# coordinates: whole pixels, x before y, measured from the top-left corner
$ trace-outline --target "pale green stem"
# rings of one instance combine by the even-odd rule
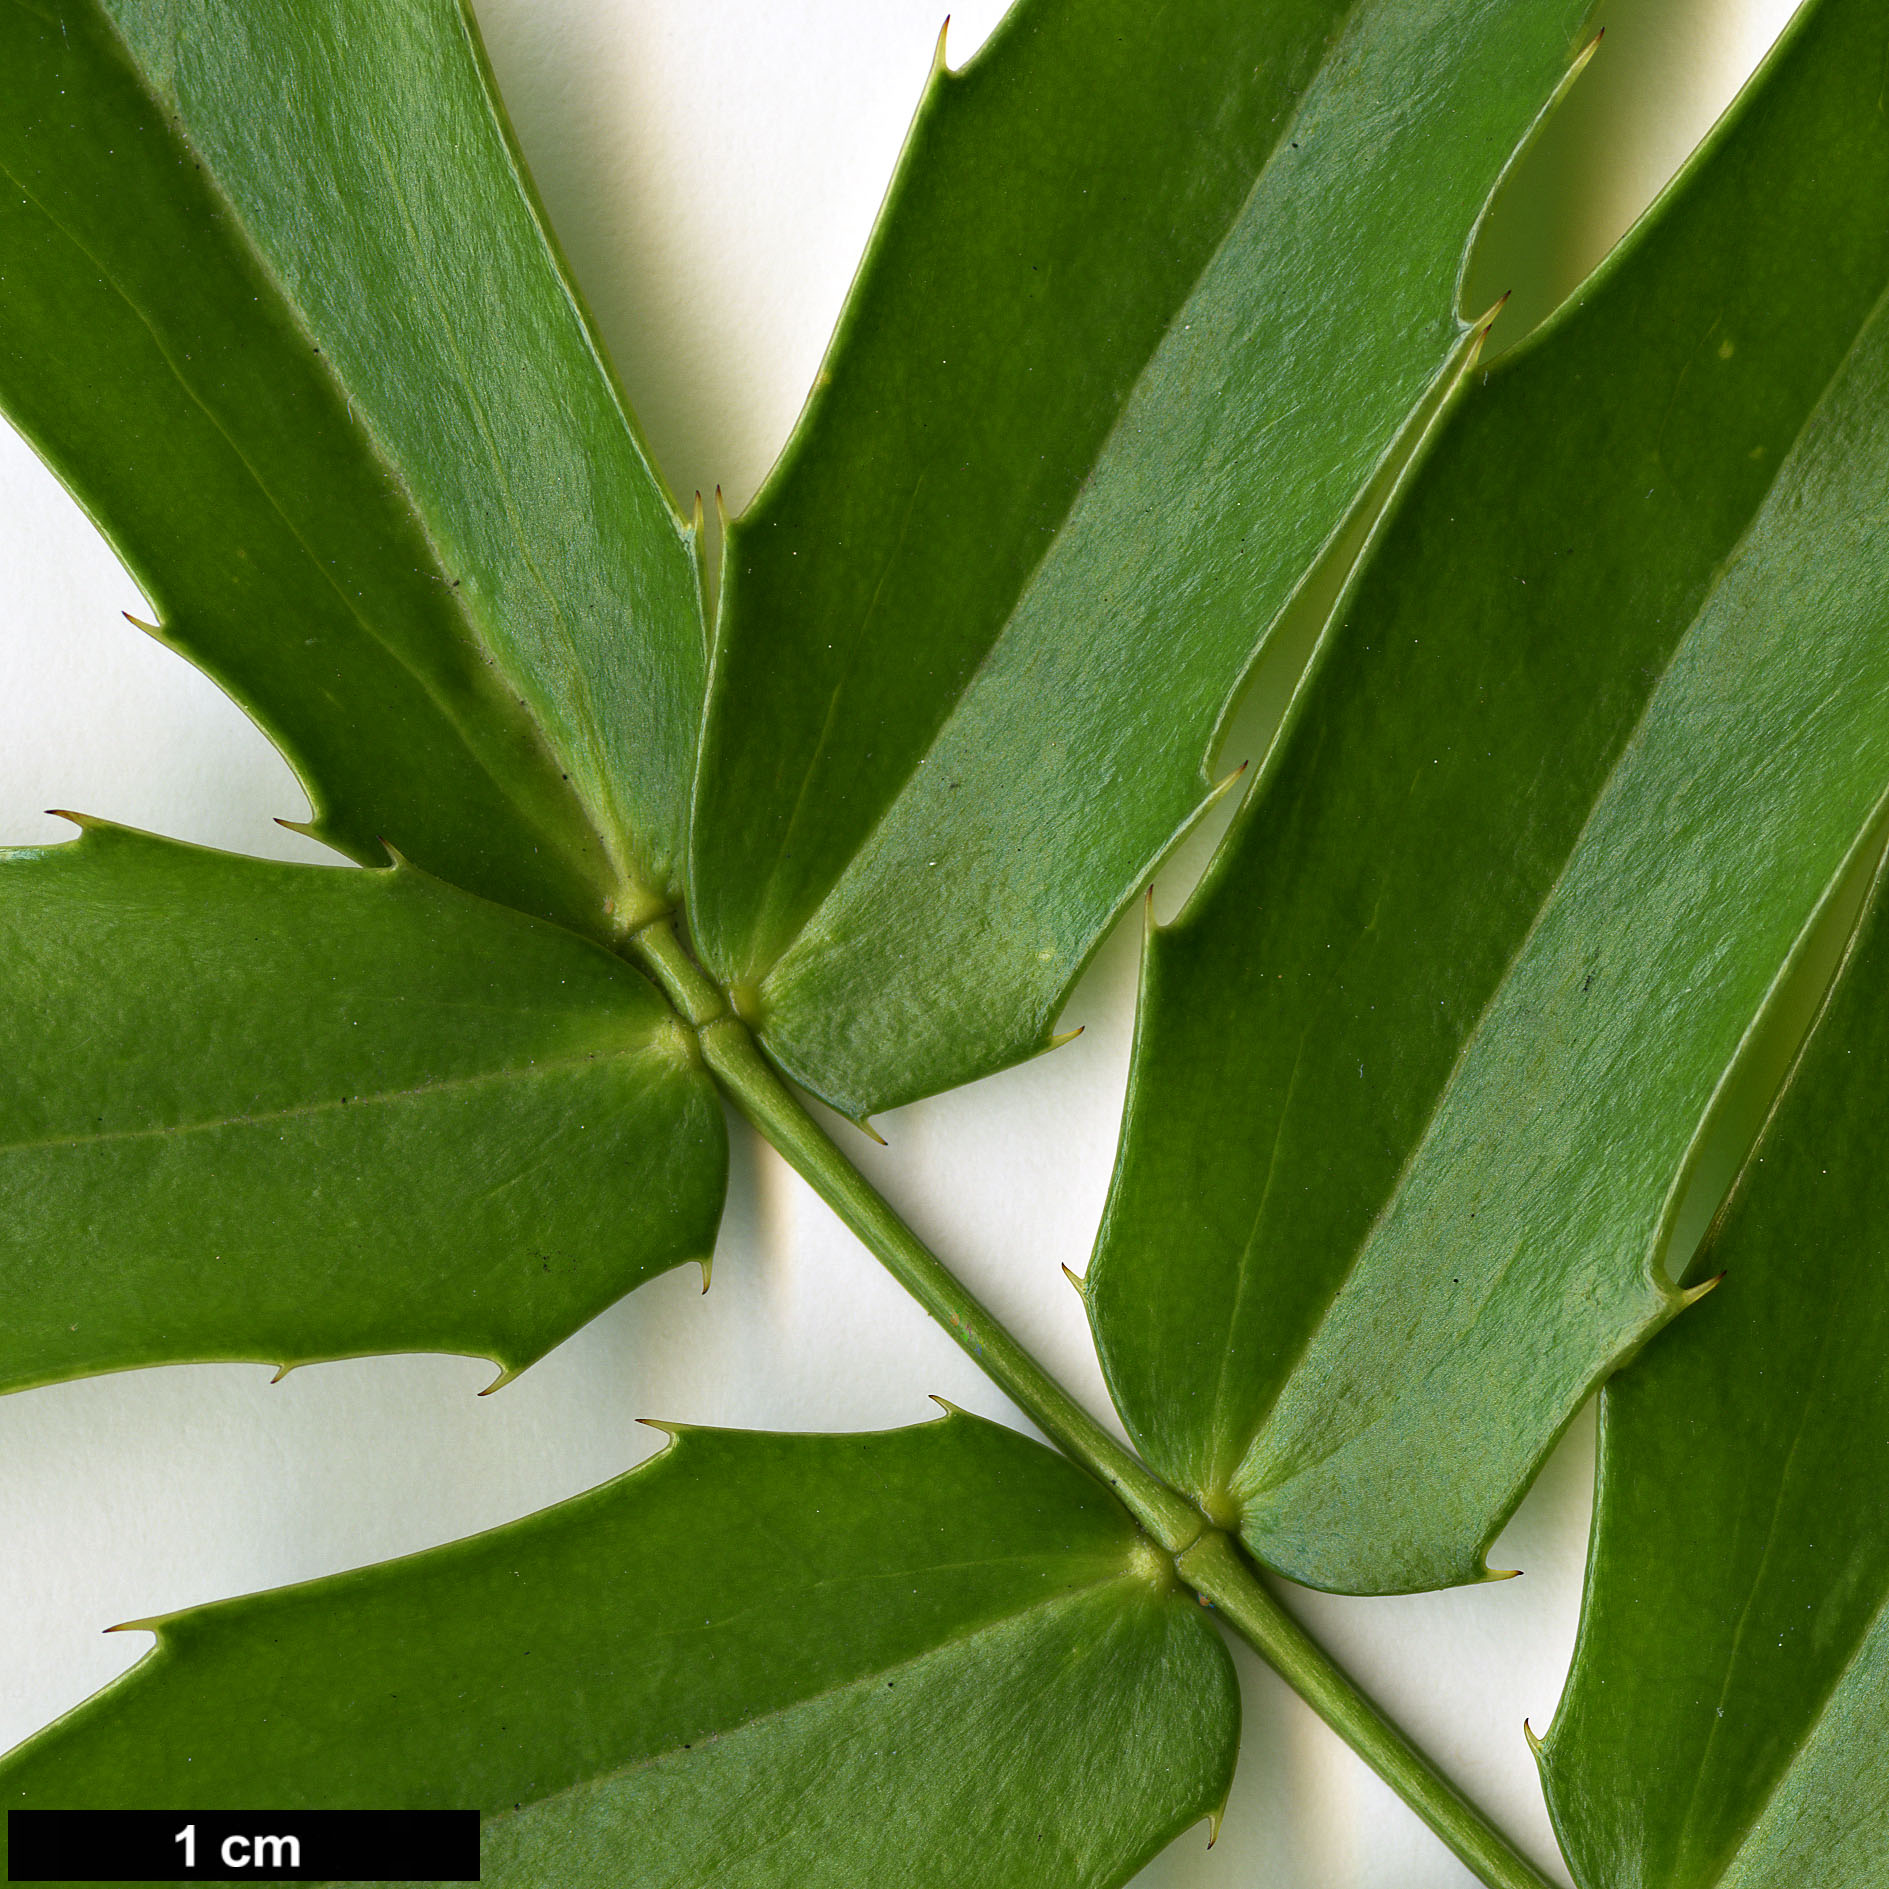
[[[1043,1433],[1112,1488],[1147,1533],[1175,1558],[1178,1572],[1420,1816],[1491,1889],[1550,1889],[1545,1879],[1444,1777],[1281,1607],[1231,1540],[1096,1422],[912,1232],[835,1144],[759,1051],[745,1025],[684,949],[665,919],[636,932],[630,945],[697,1033],[705,1061],[735,1105],[868,1248]]]
[[[1547,1880],[1382,1712],[1271,1594],[1254,1568],[1225,1534],[1213,1529],[1177,1558],[1177,1571],[1418,1814],[1438,1836],[1491,1889],[1549,1889]]]
[[[737,1107],[894,1276],[1053,1441],[1109,1484],[1144,1528],[1172,1554],[1196,1539],[1204,1522],[1194,1506],[1168,1488],[1090,1416],[910,1230],[842,1153],[760,1053],[747,1029],[679,944],[666,920],[639,931],[633,941],[678,1008],[696,1028],[705,1060]]]

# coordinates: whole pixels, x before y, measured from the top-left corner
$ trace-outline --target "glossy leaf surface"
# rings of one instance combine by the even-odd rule
[[[688,1889],[701,1885],[1097,1886],[1120,1883],[1174,1834],[1219,1808],[1230,1781],[1239,1716],[1232,1666],[1214,1628],[1106,1493],[1063,1459],[1000,1427],[959,1415],[919,1429],[839,1438],[683,1431],[659,1458],[613,1483],[512,1526],[401,1562],[170,1617],[140,1667],[0,1764],[7,1805],[479,1807],[485,1883]]]
[[[1593,1544],[1576,1659],[1541,1760],[1551,1810],[1578,1880],[1592,1889],[1864,1889],[1881,1881],[1889,1832],[1889,1372],[1889,1167],[1883,1159],[1889,1040],[1889,929],[1879,888],[1842,976],[1722,1221],[1694,1269],[1723,1285],[1605,1391]]]
[[[1587,0],[1293,0],[1257,6],[1242,0],[1023,0],[964,72],[934,71],[883,217],[808,411],[767,487],[730,530],[710,714],[696,804],[690,906],[696,944],[790,1072],[853,1116],[983,1074],[1041,1048],[1060,1003],[1105,928],[1204,800],[1206,764],[1226,701],[1292,593],[1469,336],[1454,290],[1474,221],[1513,149],[1571,68]]]
[[[637,971],[575,935],[449,888],[410,867],[363,871],[273,864],[200,850],[114,828],[92,828],[72,844],[0,853],[0,1389],[155,1362],[242,1358],[285,1364],[341,1355],[423,1349],[487,1356],[509,1371],[523,1368],[645,1278],[712,1250],[727,1165],[722,1110],[687,1033]]]
[[[1889,22],[1872,0],[1825,0],[1807,15],[1653,221],[1547,336],[1496,370],[1454,416],[1326,642],[1251,803],[1189,911],[1151,941],[1128,1120],[1088,1298],[1119,1406],[1147,1451],[1280,1570],[1321,1587],[1389,1591],[1471,1580],[1542,1456],[1594,1383],[1680,1308],[1663,1243],[1717,1093],[1889,783],[1889,559],[1879,496],[1889,478],[1888,125],[1877,103]]]
[[[225,685],[281,744],[309,788],[318,836],[370,863],[380,838],[468,889],[599,931],[661,904],[676,882],[705,657],[692,549],[644,455],[531,199],[467,20],[449,0],[244,4],[62,0],[0,9],[0,403],[87,507],[159,611],[163,637]]]

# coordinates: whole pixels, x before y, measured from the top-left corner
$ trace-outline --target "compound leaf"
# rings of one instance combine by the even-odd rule
[[[1088,1299],[1119,1407],[1145,1449],[1274,1566],[1315,1586],[1392,1591],[1479,1579],[1488,1545],[1561,1427],[1594,1385],[1682,1306],[1663,1248],[1716,1099],[1889,786],[1889,547],[1880,495],[1889,476],[1889,124],[1879,107],[1889,22],[1872,0],[1824,0],[1805,14],[1656,217],[1548,336],[1499,367],[1456,412],[1331,633],[1254,797],[1190,910],[1151,941],[1128,1118]]]
[[[158,610],[163,638],[231,690],[284,749],[310,792],[316,834],[359,860],[380,860],[379,838],[468,889],[601,933],[661,908],[675,889],[706,655],[692,546],[652,471],[531,198],[467,16],[449,0],[261,0],[234,10],[207,0],[9,0],[0,7],[0,404],[85,505]]]
[[[1224,1802],[1238,1740],[1238,1692],[1216,1630],[1106,1492],[1063,1459],[1003,1428],[957,1414],[919,1429],[838,1438],[684,1430],[653,1462],[580,1498],[482,1536],[391,1564],[154,1621],[159,1647],[128,1675],[0,1764],[0,1796],[8,1806],[479,1808],[485,1883],[688,1889],[700,1884],[995,1889],[1117,1885],[1178,1832]]]
[[[1725,1275],[1721,1287],[1604,1391],[1599,1478],[1581,1632],[1566,1692],[1540,1756],[1551,1811],[1578,1881],[1606,1889],[1866,1889],[1880,1880],[1889,1837],[1889,1506],[1889,1176],[1881,1155],[1889,1052],[1889,928],[1879,884],[1837,987],[1695,1273]]]
[[[644,1278],[712,1251],[727,1165],[722,1113],[691,1036],[636,970],[574,934],[443,885],[411,866],[359,871],[265,863],[93,825],[74,843],[0,853],[0,1231],[0,1390],[148,1363],[240,1358],[287,1364],[340,1355],[422,1349],[488,1356],[510,1373],[533,1361]]]
[[[1036,1051],[1101,933],[1204,801],[1205,768],[1227,699],[1290,598],[1394,450],[1408,417],[1453,376],[1470,340],[1454,294],[1471,228],[1511,153],[1569,71],[1588,0],[1185,0],[1023,0],[963,72],[935,68],[883,216],[807,413],[766,488],[729,532],[711,701],[694,815],[689,905],[695,944],[790,1072],[852,1116],[963,1081]]]

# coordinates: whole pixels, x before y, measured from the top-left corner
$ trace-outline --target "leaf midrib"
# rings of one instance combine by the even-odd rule
[[[1763,1580],[1774,1551],[1792,1471],[1814,1413],[1819,1372],[1813,1368],[1799,1380],[1806,1385],[1795,1433],[1778,1478],[1763,1549],[1751,1578],[1727,1654],[1725,1675],[1704,1746],[1692,1771],[1692,1782],[1672,1856],[1681,1865],[1692,1847],[1689,1837],[1697,1820],[1700,1792],[1709,1760],[1724,1722],[1723,1707],[1732,1682],[1732,1670]],[[1820,1693],[1803,1732],[1791,1742],[1770,1783],[1724,1851],[1724,1858],[1711,1881],[1721,1881],[1760,1825],[1808,1747],[1827,1710],[1889,1613],[1889,1589],[1858,1633],[1849,1654]],[[1838,1333],[1836,1319],[1824,1322],[1818,1348],[1820,1362]]]
[[[364,125],[408,238],[408,253],[424,289],[436,329],[457,367],[459,387],[474,418],[496,490],[502,495],[506,521],[520,561],[558,630],[568,677],[582,684],[585,674],[565,610],[547,582],[522,529],[513,485],[498,448],[484,401],[480,398],[457,330],[439,294],[396,170],[370,118]],[[619,879],[635,883],[627,858],[627,841],[614,808],[607,818],[573,782],[575,792]],[[580,739],[591,761],[604,750],[587,687],[574,688],[569,699],[581,724]],[[420,508],[402,480],[399,488],[408,495],[410,513],[436,559],[444,566]],[[455,590],[451,595],[454,606],[483,649],[491,649],[490,641],[476,630],[476,619]]]
[[[1302,1368],[1326,1321],[1399,1203],[1464,1068],[1564,886],[1585,839],[1641,735],[1680,654],[1741,558],[1808,433],[1823,415],[1868,333],[1889,306],[1889,286],[1885,286],[1857,326],[1855,333],[1778,457],[1774,473],[1756,498],[1736,539],[1707,577],[1686,624],[1591,801],[1586,816],[1515,950],[1511,953],[1437,1091],[1425,1120],[1381,1205],[1324,1302],[1324,1315],[1308,1324],[1291,1357],[1275,1375],[1271,1393],[1237,1446],[1234,1475],[1241,1482],[1243,1507],[1301,1477],[1341,1453],[1384,1418],[1376,1416],[1360,1429],[1346,1430],[1319,1452],[1277,1466],[1277,1472],[1248,1482],[1239,1476],[1293,1379]],[[1692,1165],[1694,1150],[1713,1113],[1709,1100],[1677,1169],[1646,1256],[1648,1279],[1675,1212],[1680,1186]],[[1257,1238],[1261,1203],[1242,1249],[1235,1299],[1239,1300]],[[1488,1282],[1467,1324],[1473,1325],[1514,1262],[1513,1254]],[[1771,980],[1752,1022],[1767,1010],[1779,980]],[[1728,1067],[1737,1063],[1752,1032],[1748,1027],[1729,1058]]]
[[[372,643],[410,677],[447,726],[458,736],[464,752],[532,832],[550,841],[582,877],[589,877],[589,864],[493,767],[458,710],[440,694],[432,678],[361,609],[315,552],[268,481],[182,369],[163,332],[115,273],[17,173],[0,161],[0,173],[85,261],[141,324],[177,384],[215,430],[292,540],[305,563]],[[475,649],[489,656],[489,646],[457,589],[447,580],[438,545],[402,477],[381,452],[373,432],[359,416],[347,389],[335,376],[325,351],[320,351],[321,372],[343,408],[359,449],[373,460],[391,490],[401,492],[403,517],[428,549],[445,601]],[[207,164],[199,165],[204,190],[214,193],[232,230],[241,231],[243,256],[272,287],[280,307],[300,332],[308,336],[299,305],[276,276]],[[615,843],[601,830],[585,800],[573,792],[574,805],[604,847],[614,870],[623,871]],[[162,102],[146,82],[142,67],[126,54],[150,108],[163,114]],[[523,721],[535,743],[545,743],[544,731],[533,715]],[[195,150],[174,113],[168,115],[174,136]]]
[[[66,1148],[88,1148],[107,1144],[151,1140],[310,1118],[348,1108],[394,1105],[504,1082],[525,1082],[597,1063],[658,1056],[656,1046],[647,1040],[641,1044],[528,1061],[524,1067],[510,1066],[338,1098],[285,1105],[279,1108],[137,1128],[110,1129],[90,1134],[53,1136],[0,1143],[0,1157]]]
[[[910,788],[937,749],[962,706],[1007,643],[1025,601],[1033,595],[1044,567],[1066,538],[1070,520],[1089,493],[1098,468],[1104,463],[1146,381],[1149,365],[1161,354],[1236,232],[1240,231],[1255,196],[1299,127],[1309,94],[1348,40],[1358,16],[1370,0],[1352,0],[1330,34],[1325,55],[1309,71],[1294,106],[1221,233],[1152,340],[1081,477],[1074,482],[1053,527],[1043,533],[1043,549],[1018,585],[1016,595],[980,656],[951,694],[932,735],[885,797],[881,808],[850,856],[812,904],[805,918],[771,959],[744,972],[746,980],[761,984],[817,926],[820,914],[853,866],[868,854]],[[764,888],[753,905],[757,916],[748,926],[749,936],[765,935],[760,918],[776,901],[775,888],[791,855],[792,824],[770,862]],[[795,799],[794,822],[805,802],[825,741],[824,732],[806,763]],[[849,656],[857,652],[884,583],[884,573],[849,636]],[[1306,570],[1312,570],[1351,521],[1348,509],[1306,563]],[[775,476],[771,476],[748,509],[754,511],[769,497],[777,476],[786,476],[792,454],[784,450]],[[958,72],[943,70],[941,84],[964,78],[994,42],[989,40]],[[1255,657],[1290,602],[1287,598],[1265,626],[1254,645]],[[850,663],[835,690],[826,721],[829,727],[839,698],[855,673]],[[1201,758],[1201,783],[1207,787],[1206,768],[1212,740]],[[823,387],[827,370],[824,362],[815,386]],[[897,553],[897,546],[887,560],[887,573]],[[698,756],[706,757],[706,747],[698,747]],[[1268,424],[1283,424],[1283,414]],[[913,507],[922,473],[913,491]],[[1464,329],[1458,316],[1459,340]]]
[[[1062,1590],[1051,1597],[990,1616],[948,1634],[904,1659],[870,1667],[766,1712],[755,1713],[676,1744],[566,1784],[508,1810],[480,1814],[482,1827],[497,1825],[565,1799],[602,1789],[686,1753],[701,1750],[743,1733],[784,1722],[805,1711],[877,1681],[907,1673],[947,1651],[1072,1610],[1117,1584],[1146,1585],[1144,1578],[1129,1568]],[[1004,1561],[961,1564],[967,1566],[996,1566]]]

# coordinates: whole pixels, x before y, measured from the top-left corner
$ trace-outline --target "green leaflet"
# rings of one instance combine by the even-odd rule
[[[1883,1161],[1884,1076],[1889,1067],[1889,931],[1879,886],[1837,988],[1697,1270],[1726,1272],[1723,1287],[1606,1389],[1594,1535],[1576,1661],[1540,1761],[1552,1812],[1577,1880],[1594,1889],[1872,1889],[1889,1853],[1889,1504],[1889,1375],[1889,1172]]]
[[[488,1356],[509,1373],[524,1368],[646,1277],[712,1251],[727,1165],[721,1108],[687,1031],[634,969],[574,935],[446,887],[409,866],[369,872],[262,863],[100,826],[70,844],[0,854],[0,956],[8,975],[0,1016],[0,1390],[145,1363],[242,1358],[288,1364],[341,1355],[423,1349]]]
[[[1001,1427],[957,1414],[918,1429],[839,1438],[685,1431],[653,1462],[598,1490],[490,1534],[379,1567],[162,1620],[157,1650],[124,1679],[15,1752],[0,1769],[5,1805],[479,1807],[487,1884],[649,1889],[856,1884],[914,1889],[1116,1885],[1187,1825],[1216,1812],[1229,1786],[1238,1730],[1238,1691],[1219,1635],[1105,1491],[1064,1460]]]
[[[705,658],[693,552],[641,447],[532,201],[467,20],[449,0],[256,0],[234,9],[205,0],[5,1],[0,6],[0,402],[85,504],[157,607],[164,637],[254,711],[303,776],[320,837],[369,862],[382,836],[456,884],[601,933],[660,907],[676,885]]]
[[[1469,340],[1453,294],[1472,225],[1513,149],[1569,70],[1587,0],[1185,0],[1023,0],[963,73],[935,70],[883,217],[808,412],[766,489],[730,531],[711,699],[695,808],[689,902],[694,943],[791,1074],[855,1117],[987,1072],[1040,1049],[1067,991],[1108,924],[1203,803],[1205,765],[1229,693],[1429,391],[1451,375]]]
[[[1114,1395],[1150,1459],[1230,1522],[1264,1561],[1319,1587],[1388,1591],[1467,1581],[1562,1425],[1594,1384],[1680,1307],[1662,1244],[1717,1092],[1889,783],[1889,552],[1880,495],[1889,476],[1888,125],[1878,105],[1889,23],[1875,0],[1825,0],[1806,15],[1663,208],[1571,313],[1461,405],[1330,633],[1251,803],[1181,923],[1151,940],[1127,1124],[1088,1297]]]

